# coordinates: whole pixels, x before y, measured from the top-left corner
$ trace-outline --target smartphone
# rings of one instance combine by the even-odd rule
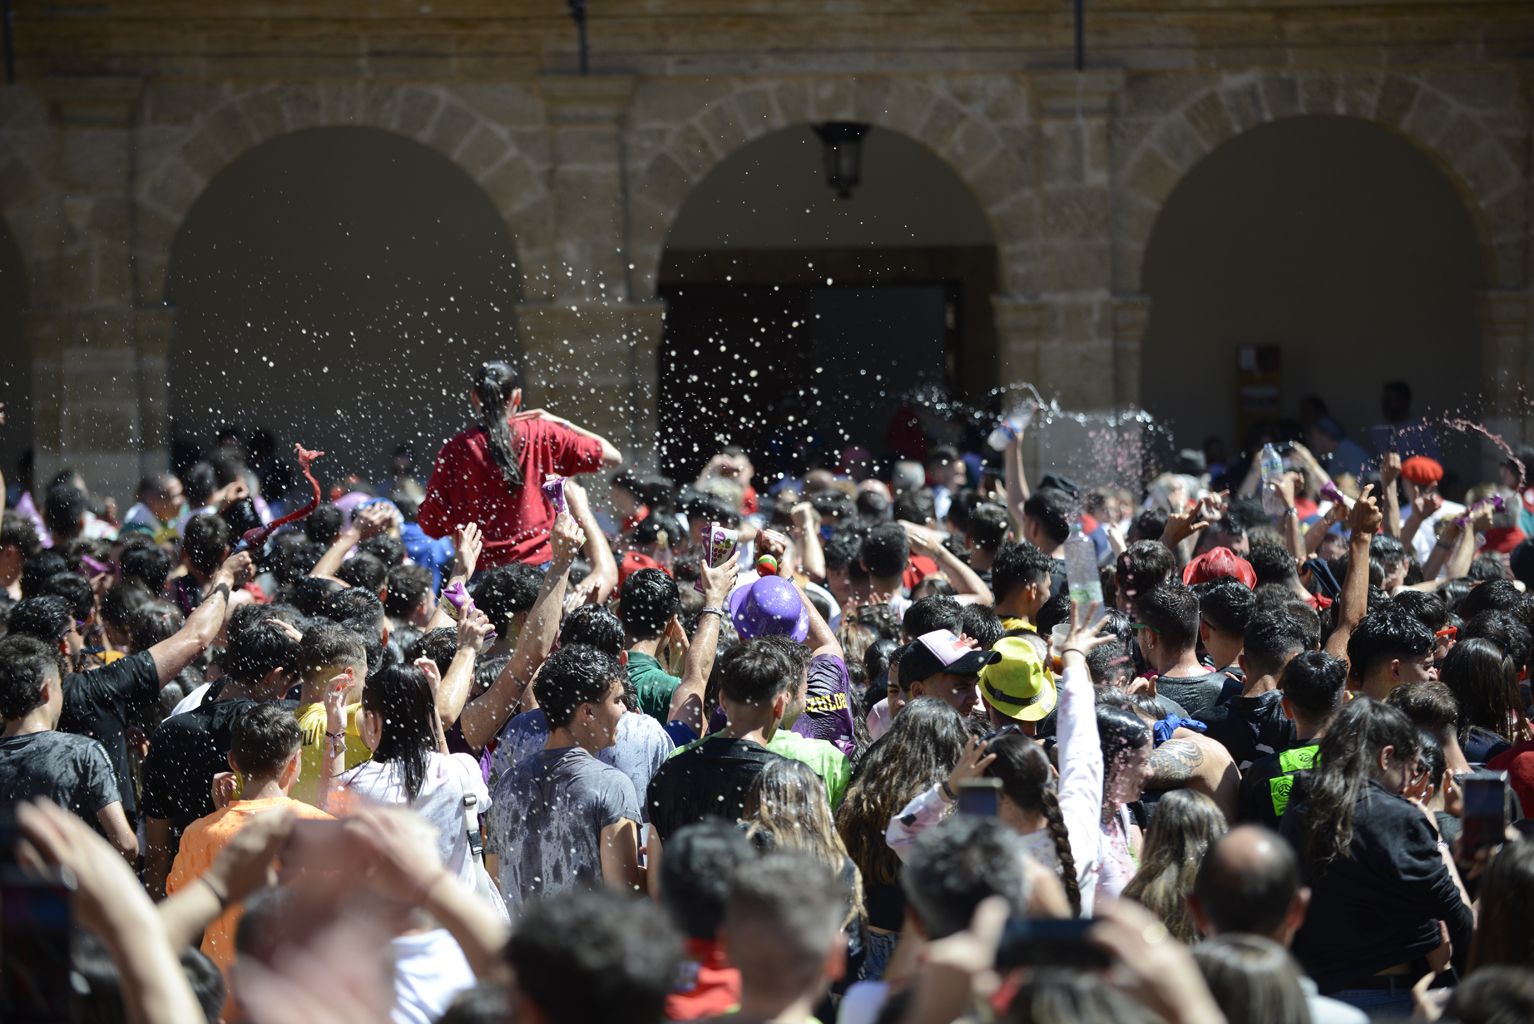
[[[958,788],[956,809],[957,813],[981,817],[996,817],[999,813],[999,802],[1002,784],[998,778],[981,778],[963,781]]]
[[[1106,969],[1110,964],[1108,953],[1090,940],[1089,934],[1096,921],[1092,919],[1038,919],[1013,917],[1008,920],[997,950],[995,965],[1000,971],[1024,966],[1074,968],[1096,970]]]
[[[59,873],[39,877],[10,865],[0,869],[0,1020],[11,1022],[63,1023],[72,1020],[70,982],[73,884]]]
[[[1507,775],[1505,771],[1476,770],[1458,777],[1457,781],[1462,791],[1462,846],[1465,856],[1486,847],[1499,845],[1504,842],[1508,822]]]

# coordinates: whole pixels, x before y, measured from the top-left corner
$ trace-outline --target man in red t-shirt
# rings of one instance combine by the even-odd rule
[[[718,819],[706,819],[678,830],[667,842],[659,873],[659,902],[686,937],[685,956],[674,991],[666,998],[666,1019],[673,1021],[695,1020],[724,1014],[739,1006],[741,984],[739,971],[731,965],[719,936],[724,918],[730,879],[737,870],[749,867],[759,856],[751,842],[736,824]]]
[[[454,528],[475,521],[486,538],[479,567],[490,568],[515,562],[542,564],[552,558],[548,537],[556,513],[541,488],[548,475],[570,476],[622,465],[622,454],[603,437],[542,410],[521,411],[522,394],[515,370],[503,362],[485,363],[475,375],[471,400],[481,424],[459,433],[440,449],[416,521],[427,537],[450,536]]]

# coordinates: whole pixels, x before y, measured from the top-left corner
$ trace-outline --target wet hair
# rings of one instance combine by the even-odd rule
[[[408,618],[432,590],[432,578],[430,570],[421,565],[408,564],[396,566],[388,572],[385,611],[388,616],[401,619]]]
[[[1005,629],[992,606],[969,603],[960,606],[962,622],[961,632],[975,640],[981,650],[990,650],[1005,634]]]
[[[1024,503],[1023,514],[1038,523],[1045,536],[1054,544],[1063,544],[1070,534],[1070,524],[1076,510],[1076,501],[1069,493],[1054,487],[1041,487],[1033,492]]]
[[[1366,614],[1350,636],[1347,647],[1352,677],[1363,680],[1383,662],[1422,656],[1432,650],[1436,642],[1431,630],[1401,609],[1388,604]]]
[[[156,545],[141,544],[124,550],[120,558],[120,576],[123,581],[136,580],[153,594],[161,594],[173,565],[170,555]]]
[[[1224,815],[1209,797],[1189,789],[1176,789],[1162,795],[1156,804],[1139,858],[1138,870],[1123,891],[1124,898],[1135,900],[1154,913],[1178,940],[1192,943],[1197,937],[1197,931],[1188,908],[1187,895],[1192,890],[1196,873],[1211,843],[1224,834],[1227,828]]]
[[[326,502],[321,504],[303,520],[301,528],[310,541],[327,547],[337,539],[343,524],[344,516],[340,509],[332,503]]]
[[[729,702],[759,708],[768,707],[780,695],[797,686],[800,674],[782,646],[769,637],[759,637],[742,641],[719,659],[722,676],[721,697]]]
[[[1511,611],[1517,608],[1523,596],[1512,581],[1504,580],[1490,580],[1473,587],[1453,608],[1454,612],[1467,621],[1486,611]]]
[[[117,629],[127,629],[133,611],[144,604],[154,600],[147,590],[135,582],[117,584],[110,588],[102,597],[100,612],[103,622]]]
[[[325,604],[324,617],[358,631],[362,635],[376,638],[386,619],[383,605],[375,590],[365,587],[349,586],[331,592]]]
[[[937,698],[919,698],[908,703],[892,720],[889,730],[868,748],[836,814],[836,824],[850,856],[867,884],[895,884],[899,872],[899,860],[883,838],[890,819],[918,794],[949,777],[970,735],[959,712]]]
[[[1534,918],[1527,912],[1534,898],[1534,842],[1524,840],[1503,845],[1487,867],[1480,881],[1480,913],[1470,951],[1469,970],[1472,976],[1482,968],[1498,964],[1534,967]]]
[[[8,621],[9,634],[29,636],[49,644],[57,645],[67,634],[73,623],[70,603],[61,596],[45,595],[26,597],[11,609]]]
[[[748,836],[765,851],[796,850],[818,860],[838,875],[848,862],[847,850],[835,827],[824,783],[807,764],[786,757],[771,760],[756,777],[747,793],[742,816],[748,827]],[[843,926],[848,927],[863,916],[861,881],[854,868],[853,888],[847,903]]]
[[[1359,801],[1373,799],[1367,784],[1377,776],[1380,755],[1386,747],[1392,747],[1397,758],[1415,761],[1420,745],[1416,726],[1401,710],[1360,695],[1341,709],[1333,719],[1319,745],[1317,768],[1312,772],[1305,806],[1303,855],[1314,868],[1322,870],[1336,858],[1345,855],[1352,841],[1354,814]]]
[[[1291,584],[1298,575],[1294,556],[1286,549],[1280,546],[1268,544],[1253,544],[1246,558],[1254,570],[1258,585],[1273,584]]]
[[[62,662],[56,648],[34,637],[16,634],[0,638],[0,718],[9,721],[20,719],[44,703],[42,689],[51,676],[57,685],[62,673]]]
[[[566,889],[524,904],[504,955],[516,974],[519,993],[537,1008],[547,1024],[586,1024],[593,1021],[662,1021],[665,1003],[676,981],[682,953],[680,939],[662,911],[649,900],[638,900],[604,889]]]
[[[1116,579],[1120,592],[1135,601],[1158,586],[1175,578],[1177,563],[1173,551],[1158,540],[1141,540],[1129,545],[1118,558]]]
[[[504,631],[516,615],[530,610],[535,603],[543,583],[543,574],[533,566],[518,562],[488,570],[471,589],[473,599],[477,607],[487,616],[494,627]]]
[[[127,623],[130,648],[135,653],[148,650],[178,632],[184,625],[184,616],[176,606],[167,601],[151,600],[138,605],[129,612]]]
[[[1433,632],[1443,629],[1447,623],[1449,613],[1447,605],[1441,596],[1431,592],[1403,589],[1395,594],[1391,599],[1392,604],[1420,622]]]
[[[1001,505],[990,502],[979,502],[969,511],[965,524],[965,533],[978,549],[993,552],[997,551],[1004,541],[1010,525],[1007,512]]]
[[[1221,577],[1194,586],[1192,590],[1198,602],[1199,617],[1221,633],[1243,633],[1251,622],[1255,605],[1255,597],[1251,589],[1232,577]]]
[[[679,612],[681,605],[680,593],[675,579],[660,569],[641,569],[627,576],[621,587],[618,612],[626,634],[636,640],[651,640],[660,637],[671,618]]]
[[[837,532],[822,546],[828,572],[847,568],[857,560],[861,541],[859,537],[849,532]]]
[[[274,670],[294,671],[298,665],[299,640],[295,639],[265,607],[251,606],[251,610],[242,616],[237,612],[231,619],[227,630],[228,642],[223,659],[223,666],[228,675],[237,681],[249,685],[259,684]]]
[[[421,658],[428,658],[437,666],[439,673],[445,673],[457,651],[457,633],[455,627],[438,627],[422,634],[408,646],[405,652],[406,661],[412,663]]]
[[[1204,915],[1208,917],[1218,933],[1276,934],[1288,916],[1301,885],[1298,861],[1291,846],[1275,833],[1256,825],[1247,825],[1240,828],[1264,832],[1267,843],[1266,855],[1255,864],[1244,858],[1239,864],[1221,856],[1220,845],[1227,841],[1225,835],[1214,839],[1199,864],[1192,890]]]
[[[46,579],[57,573],[71,571],[67,560],[59,550],[44,549],[24,560],[20,584],[23,599],[36,596],[42,592],[41,587]]]
[[[1004,543],[998,551],[992,565],[992,589],[997,602],[1007,601],[1015,589],[1034,585],[1048,587],[1053,568],[1053,560],[1039,548],[1026,541]]]
[[[882,523],[872,528],[863,539],[859,547],[858,559],[867,570],[871,576],[885,578],[899,576],[905,571],[910,555],[909,541],[905,530],[896,523]]]
[[[1116,686],[1123,685],[1133,676],[1134,670],[1133,660],[1127,647],[1123,644],[1115,641],[1092,648],[1087,654],[1086,658],[1088,667],[1093,683],[1098,686]]]
[[[1452,692],[1460,710],[1461,728],[1479,726],[1512,743],[1531,737],[1524,717],[1518,681],[1518,668],[1515,661],[1489,640],[1472,638],[1460,641],[1448,651],[1440,671],[1440,680]]]
[[[42,584],[39,593],[45,595],[51,594],[62,598],[69,603],[72,614],[77,621],[84,622],[95,613],[95,599],[94,592],[89,582],[81,576],[72,572],[61,572],[49,577]]]
[[[375,593],[385,588],[388,577],[388,570],[384,562],[373,555],[363,552],[359,552],[341,564],[335,576],[349,586],[363,588]]]
[[[936,521],[935,500],[930,490],[923,488],[899,491],[894,498],[891,509],[894,520],[925,524]]]
[[[942,939],[968,928],[977,906],[992,895],[1005,898],[1015,915],[1026,915],[1030,889],[1023,865],[1027,855],[1017,834],[993,818],[956,814],[921,834],[908,850],[900,882],[909,907],[929,940]]]
[[[304,632],[299,645],[298,660],[299,671],[306,676],[323,671],[338,671],[347,666],[366,666],[367,656],[366,645],[356,632],[338,624],[321,621],[311,625]]]
[[[1301,973],[1287,950],[1273,940],[1259,936],[1231,934],[1217,936],[1193,946],[1192,953],[1211,995],[1223,1014],[1227,1024],[1267,1024],[1278,1021],[1297,1022],[1310,1020],[1308,1000],[1301,983]]]
[[[1074,914],[1080,914],[1081,898],[1076,868],[1058,798],[1057,784],[1048,758],[1039,745],[1027,737],[1013,733],[996,737],[987,745],[986,752],[996,757],[985,773],[1001,781],[1004,794],[1024,812],[1043,816],[1059,863],[1059,876]]]
[[[210,575],[217,570],[227,555],[231,541],[231,533],[228,523],[216,514],[206,513],[190,517],[184,529],[183,540],[183,553],[193,568],[206,575]]]
[[[551,728],[561,728],[569,726],[581,704],[601,704],[608,697],[613,681],[622,681],[625,672],[613,656],[582,643],[563,646],[545,661],[534,683],[534,692]]]
[[[1279,674],[1290,659],[1306,649],[1308,638],[1300,626],[1282,612],[1268,611],[1252,617],[1243,634],[1243,653],[1248,675],[1253,678]]]
[[[358,545],[359,552],[378,558],[388,569],[396,568],[404,564],[406,553],[402,540],[389,533],[384,533],[362,540]]]
[[[292,710],[277,702],[262,702],[253,705],[239,717],[232,731],[230,757],[241,773],[248,778],[265,778],[277,774],[300,748],[302,738],[297,720]]]
[[[1159,640],[1171,648],[1181,650],[1194,646],[1198,636],[1199,608],[1197,599],[1189,588],[1179,582],[1165,582],[1138,597],[1135,603],[1135,613],[1139,621],[1153,628]]]
[[[1313,719],[1325,721],[1342,703],[1347,677],[1347,664],[1340,659],[1321,651],[1302,651],[1291,659],[1280,674],[1277,686],[1291,706]]]
[[[661,861],[658,902],[687,938],[701,940],[714,940],[723,924],[730,882],[737,871],[754,863],[759,857],[757,849],[737,825],[720,819],[706,818],[680,829],[666,842],[665,855]]]
[[[372,761],[380,763],[397,763],[401,772],[402,786],[409,801],[413,803],[420,794],[430,762],[430,756],[437,748],[433,720],[438,714],[430,681],[421,669],[411,664],[384,667],[368,678],[363,690],[362,708],[378,715],[381,725],[379,742],[372,755]]]
[[[566,616],[559,630],[559,640],[561,644],[583,644],[591,646],[615,658],[624,650],[624,626],[616,615],[605,607],[594,605],[583,605]]]
[[[936,630],[949,630],[957,634],[962,630],[963,621],[962,609],[958,601],[948,596],[928,596],[913,602],[907,609],[903,617],[902,628],[905,635],[914,638]]]
[[[34,524],[30,518],[7,510],[0,518],[0,549],[16,546],[24,559],[34,557],[41,549],[41,543]]]
[[[1514,612],[1501,610],[1487,610],[1477,614],[1458,631],[1458,643],[1462,644],[1470,640],[1478,639],[1492,643],[1512,661],[1516,669],[1521,670],[1528,664],[1534,641],[1528,629]]]
[[[1126,755],[1131,751],[1148,747],[1152,741],[1152,729],[1134,712],[1121,707],[1098,703],[1095,710],[1104,765],[1104,781],[1105,809],[1107,805],[1106,797]],[[1117,691],[1100,696],[1118,696]]]
[[[726,903],[725,928],[730,938],[731,963],[741,972],[742,987],[748,991],[755,985],[766,984],[818,997],[827,983],[822,969],[831,946],[838,942],[842,919],[838,901],[842,891],[835,872],[822,862],[797,851],[771,852],[747,870],[734,873]]]
[[[487,436],[488,450],[492,460],[502,473],[509,491],[518,492],[524,483],[517,452],[513,450],[514,437],[508,421],[508,404],[519,385],[518,373],[510,364],[500,361],[487,361],[474,372],[472,379],[473,391],[480,401],[479,416],[480,424]]]
[[[1069,620],[1070,610],[1070,602],[1068,593],[1064,591],[1053,593],[1041,606],[1035,616],[1035,625],[1041,635],[1048,636],[1054,627]]]

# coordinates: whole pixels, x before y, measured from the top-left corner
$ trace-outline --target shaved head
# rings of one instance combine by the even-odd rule
[[[1304,904],[1297,860],[1290,846],[1280,836],[1261,826],[1243,825],[1233,829],[1210,845],[1195,880],[1192,897],[1196,915],[1201,918],[1207,934],[1242,933],[1262,935],[1286,944],[1296,910],[1296,900]]]

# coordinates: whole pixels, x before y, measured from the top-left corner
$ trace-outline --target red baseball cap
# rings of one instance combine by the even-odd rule
[[[635,572],[644,569],[657,569],[665,573],[669,576],[671,572],[655,559],[636,550],[630,550],[624,554],[618,568],[620,589],[625,580]]]
[[[1224,577],[1234,578],[1250,589],[1254,589],[1257,582],[1256,574],[1250,563],[1226,547],[1215,547],[1194,559],[1185,567],[1182,577],[1184,584],[1190,586]]]

